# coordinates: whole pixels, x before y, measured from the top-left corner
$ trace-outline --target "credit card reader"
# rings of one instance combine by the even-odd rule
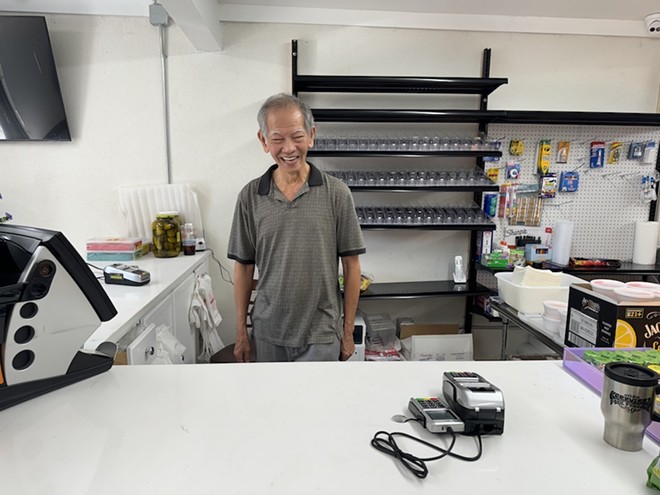
[[[140,270],[138,266],[134,265],[129,265],[118,263],[107,266],[103,269],[104,275],[104,280],[106,284],[114,284],[134,286],[140,286],[148,284],[150,281],[150,273],[144,270]]]
[[[454,432],[460,433],[464,431],[464,423],[448,406],[442,397],[427,397],[425,398],[411,398],[408,407],[410,411],[428,431],[435,433],[444,433],[448,432],[450,428]]]
[[[475,372],[445,372],[443,376],[443,394],[449,406],[465,424],[464,435],[496,434],[502,434],[504,426],[504,401],[502,391]]]

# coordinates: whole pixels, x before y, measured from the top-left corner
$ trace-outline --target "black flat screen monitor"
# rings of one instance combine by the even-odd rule
[[[70,141],[71,139],[45,18],[41,16],[20,16],[2,15],[0,19],[0,140],[17,141]]]

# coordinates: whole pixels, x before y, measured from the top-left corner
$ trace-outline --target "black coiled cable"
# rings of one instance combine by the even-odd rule
[[[397,459],[407,469],[420,479],[424,479],[428,474],[428,469],[425,462],[438,460],[444,457],[449,456],[469,462],[477,461],[481,456],[483,451],[481,437],[476,435],[478,447],[478,452],[474,457],[469,457],[451,452],[456,442],[456,435],[450,427],[447,432],[451,437],[451,443],[446,449],[430,443],[419,438],[402,432],[391,432],[380,431],[375,434],[371,441],[371,445],[378,450]],[[408,438],[424,445],[442,453],[432,457],[417,457],[400,449],[395,439],[396,436]]]

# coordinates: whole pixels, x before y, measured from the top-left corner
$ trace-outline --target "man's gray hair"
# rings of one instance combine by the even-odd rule
[[[261,107],[258,113],[257,119],[261,133],[266,137],[268,136],[268,131],[266,123],[266,119],[269,112],[275,110],[292,107],[296,108],[303,114],[305,131],[311,135],[312,129],[315,125],[313,116],[310,107],[298,98],[290,94],[283,93],[279,93],[268,98]]]

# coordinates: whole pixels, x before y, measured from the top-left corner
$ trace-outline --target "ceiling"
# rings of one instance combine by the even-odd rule
[[[262,5],[276,5],[286,7],[306,7],[355,10],[387,11],[475,15],[493,15],[516,16],[603,19],[640,20],[647,14],[660,11],[660,0],[554,0],[550,2],[542,2],[529,0],[385,0],[229,0],[217,2],[247,6]]]
[[[626,20],[642,20],[646,14],[660,12],[660,0],[556,0],[545,2],[525,0],[334,0],[211,0],[221,6],[235,6],[245,8],[259,6],[274,8],[287,8],[382,11],[412,13],[510,16],[556,18]],[[3,0],[0,5],[0,11],[49,12],[109,15],[148,16],[148,6],[154,0]],[[195,0],[178,0],[183,3],[200,3]]]
[[[323,24],[426,29],[618,36],[649,37],[644,20],[645,15],[660,12],[660,0],[554,0],[550,2],[527,0],[159,0],[170,16],[184,31],[199,50],[217,50],[221,48],[221,24],[225,22],[245,22]],[[15,12],[102,15],[147,16],[152,0],[1,0],[0,11]]]

